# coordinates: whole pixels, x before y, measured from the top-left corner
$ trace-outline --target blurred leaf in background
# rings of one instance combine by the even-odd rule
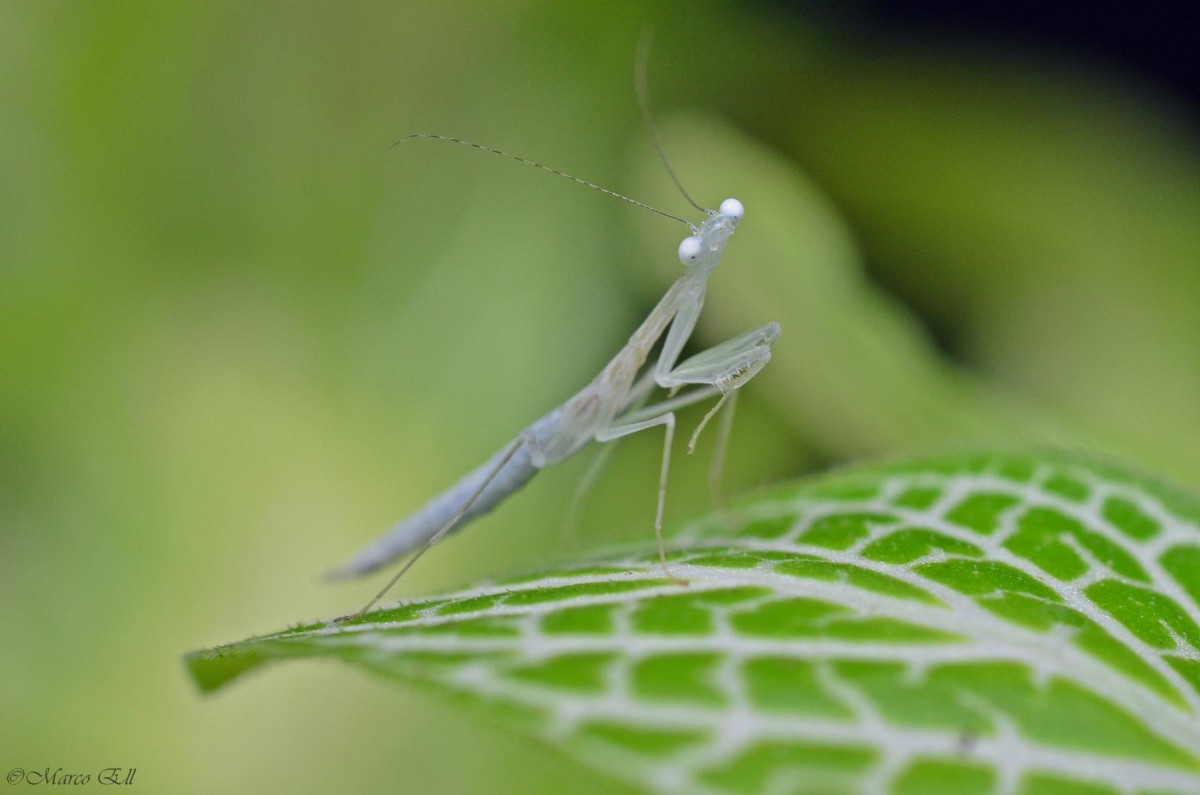
[[[862,35],[852,20],[740,3],[669,3],[618,12],[607,2],[498,4],[113,4],[11,3],[0,8],[0,570],[5,645],[0,745],[10,766],[140,767],[138,782],[155,791],[397,789],[475,792],[587,791],[579,770],[416,696],[403,698],[334,669],[283,671],[223,700],[199,701],[178,670],[181,650],[357,606],[371,587],[328,589],[318,576],[590,379],[675,276],[675,226],[536,171],[446,146],[389,143],[413,130],[447,133],[507,149],[681,212],[685,207],[652,155],[632,91],[633,50],[643,28],[658,27],[650,81],[667,148],[688,188],[706,205],[737,194],[749,213],[712,285],[697,346],[773,319],[785,327],[774,360],[741,402],[726,480],[734,493],[857,457],[1004,441],[1095,446],[1193,484],[1200,483],[1200,360],[1196,358],[1200,194],[1194,116],[1170,94],[1088,59],[934,38],[917,41]],[[403,585],[408,595],[531,567],[564,552],[558,529],[584,460],[548,471],[500,512],[427,559]],[[639,539],[649,532],[659,439],[625,442],[586,509],[581,544]],[[674,468],[667,511],[677,519],[707,509],[706,447]]]

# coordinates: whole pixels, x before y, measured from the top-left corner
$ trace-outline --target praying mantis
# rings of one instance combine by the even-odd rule
[[[702,429],[722,407],[735,401],[737,391],[766,365],[781,328],[777,322],[766,323],[679,362],[681,354],[698,321],[705,300],[708,278],[720,262],[728,241],[743,219],[746,210],[738,199],[725,199],[715,211],[693,205],[707,215],[699,226],[592,183],[506,152],[448,136],[418,133],[401,140],[428,138],[466,145],[538,167],[686,224],[692,233],[679,244],[678,256],[685,269],[614,357],[586,387],[520,432],[509,444],[364,549],[331,576],[338,578],[364,576],[407,554],[416,552],[368,605],[338,621],[356,619],[371,609],[425,552],[447,535],[490,511],[531,480],[538,471],[565,460],[591,442],[611,442],[632,434],[660,427],[665,431],[654,525],[660,563],[668,579],[683,584],[669,572],[662,528],[665,497],[677,409],[714,397],[719,398],[694,431],[688,446],[691,452]],[[651,352],[666,334],[657,361],[640,376]],[[670,392],[662,402],[644,405],[656,387]],[[663,161],[676,185],[683,189],[663,154]],[[688,393],[676,395],[684,387],[696,387]]]

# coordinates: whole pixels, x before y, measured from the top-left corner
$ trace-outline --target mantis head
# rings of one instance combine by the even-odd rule
[[[678,255],[682,264],[689,267],[704,259],[706,252],[715,251],[723,247],[725,240],[735,229],[744,216],[744,205],[736,198],[728,198],[722,202],[717,211],[709,211],[709,217],[701,226],[697,234],[686,238],[679,244]]]

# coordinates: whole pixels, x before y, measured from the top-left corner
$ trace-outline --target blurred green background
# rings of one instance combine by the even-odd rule
[[[650,85],[667,147],[686,186],[709,206],[736,194],[749,212],[712,282],[695,349],[771,319],[784,326],[774,361],[742,395],[725,482],[732,494],[858,458],[987,445],[1063,444],[1105,451],[1200,487],[1200,178],[1195,116],[1171,93],[1109,66],[1053,51],[1023,51],[943,39],[867,40],[828,17],[810,20],[737,3],[508,2],[504,3],[7,3],[0,7],[0,618],[0,759],[6,769],[137,767],[139,792],[615,792],[531,743],[496,732],[427,693],[403,691],[340,667],[284,666],[209,700],[197,696],[179,663],[182,652],[358,607],[377,583],[326,586],[319,576],[514,436],[519,429],[588,382],[675,277],[681,226],[528,168],[449,145],[389,143],[412,130],[452,134],[516,152],[686,215],[646,139],[632,87],[633,53],[643,28],[657,26]],[[548,471],[498,512],[424,559],[395,595],[424,593],[544,565],[578,551],[560,527],[587,456]],[[660,436],[625,441],[584,511],[577,548],[649,539]],[[667,506],[673,520],[707,511],[708,438],[693,458],[677,454]]]

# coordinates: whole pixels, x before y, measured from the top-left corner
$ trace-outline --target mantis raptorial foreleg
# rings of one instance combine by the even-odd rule
[[[769,360],[771,346],[779,335],[779,324],[768,323],[700,352],[664,372],[656,372],[656,382],[664,388],[669,389],[688,384],[702,384],[714,386],[724,392],[731,391],[755,375]]]
[[[693,452],[700,433],[714,415],[724,406],[735,390],[755,375],[770,360],[770,349],[779,333],[778,323],[768,323],[695,355],[665,373],[656,373],[656,381],[665,388],[674,389],[690,384],[703,384],[720,391],[721,398],[698,424],[689,441],[688,452]],[[727,422],[722,424],[722,434],[728,434]],[[719,439],[719,447],[723,448],[723,442]],[[717,454],[723,454],[722,448]]]

